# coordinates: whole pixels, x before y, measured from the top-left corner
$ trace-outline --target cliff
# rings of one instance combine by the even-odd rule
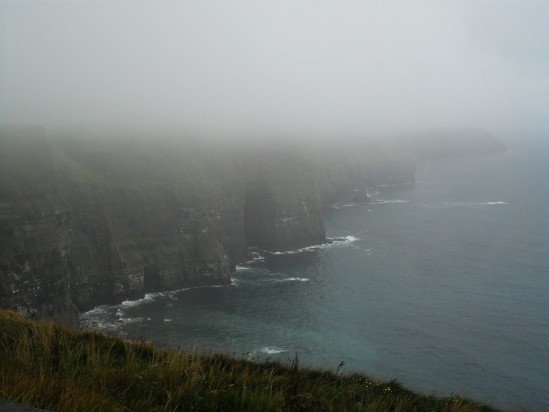
[[[10,308],[37,318],[48,318],[75,326],[80,312],[101,304],[111,304],[142,297],[146,292],[176,289],[196,285],[227,284],[237,263],[248,260],[248,246],[274,250],[292,249],[326,241],[321,210],[337,200],[367,201],[364,187],[413,181],[415,164],[410,154],[393,146],[356,143],[344,147],[333,142],[319,142],[307,145],[286,141],[256,143],[252,141],[224,142],[126,136],[48,131],[38,126],[2,126],[0,132],[0,307]]]
[[[411,133],[400,136],[399,140],[401,147],[409,153],[413,154],[419,160],[466,156],[504,153],[507,149],[501,141],[482,129],[441,129],[439,130],[429,130],[418,133]]]
[[[272,147],[261,147],[252,149],[244,156],[242,172],[245,182],[245,205],[244,209],[245,223],[244,229],[246,237],[251,246],[272,250],[292,249],[325,242],[325,234],[322,216],[322,207],[319,184],[312,164],[300,154],[276,145]]]
[[[74,325],[79,311],[87,310],[97,305],[142,297],[146,291],[174,289],[186,286],[229,282],[231,267],[247,257],[247,243],[243,232],[244,184],[230,165],[222,159],[208,160],[199,158],[207,155],[199,150],[173,152],[168,149],[138,142],[89,139],[50,139],[41,128],[26,128],[2,133],[1,140],[2,185],[0,192],[0,306],[14,308],[35,316],[52,318]]]

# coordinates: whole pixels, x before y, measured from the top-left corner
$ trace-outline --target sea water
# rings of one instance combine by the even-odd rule
[[[141,300],[97,308],[83,315],[82,324],[134,337],[147,337],[162,345],[201,352],[220,352],[252,359],[275,359],[285,362],[298,354],[301,364],[335,370],[344,362],[343,372],[360,371],[379,379],[397,379],[406,387],[429,394],[461,394],[505,409],[526,406],[534,410],[549,410],[549,151],[545,144],[529,146],[515,145],[508,154],[440,160],[420,163],[414,184],[370,189],[371,204],[337,204],[325,214],[326,232],[333,242],[278,254],[255,250],[249,263],[238,267],[230,285],[150,294]]]

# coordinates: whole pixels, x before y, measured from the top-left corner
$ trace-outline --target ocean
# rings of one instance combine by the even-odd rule
[[[230,285],[149,294],[143,299],[112,306],[102,306],[82,315],[82,324],[133,338],[145,337],[165,346],[200,352],[218,352],[258,360],[269,358],[286,362],[298,354],[301,364],[346,372],[362,372],[379,379],[396,379],[406,387],[429,394],[462,394],[504,409],[527,407],[534,411],[549,410],[549,148],[548,144],[508,144],[508,154],[426,161],[419,164],[415,184],[369,189],[372,204],[337,203],[325,215],[326,232],[334,243],[280,253],[255,250],[251,261],[238,267]]]

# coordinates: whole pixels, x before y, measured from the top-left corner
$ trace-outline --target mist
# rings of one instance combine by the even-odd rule
[[[156,129],[162,127],[201,133],[224,135],[306,134],[321,135],[380,133],[431,128],[483,128],[497,134],[548,131],[545,116],[549,111],[549,3],[542,1],[356,1],[212,1],[18,1],[0,3],[0,122],[30,122],[53,126],[68,124],[115,124]]]

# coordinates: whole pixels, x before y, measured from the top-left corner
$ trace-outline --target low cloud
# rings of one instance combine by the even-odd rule
[[[508,130],[546,130],[545,114],[549,112],[549,42],[549,3],[538,1],[366,1],[179,1],[86,1],[7,1],[0,4],[0,122],[36,122],[48,125],[110,122],[181,128],[185,130],[221,134],[254,134],[301,133],[324,134],[381,132],[425,128],[479,127],[496,132]]]

